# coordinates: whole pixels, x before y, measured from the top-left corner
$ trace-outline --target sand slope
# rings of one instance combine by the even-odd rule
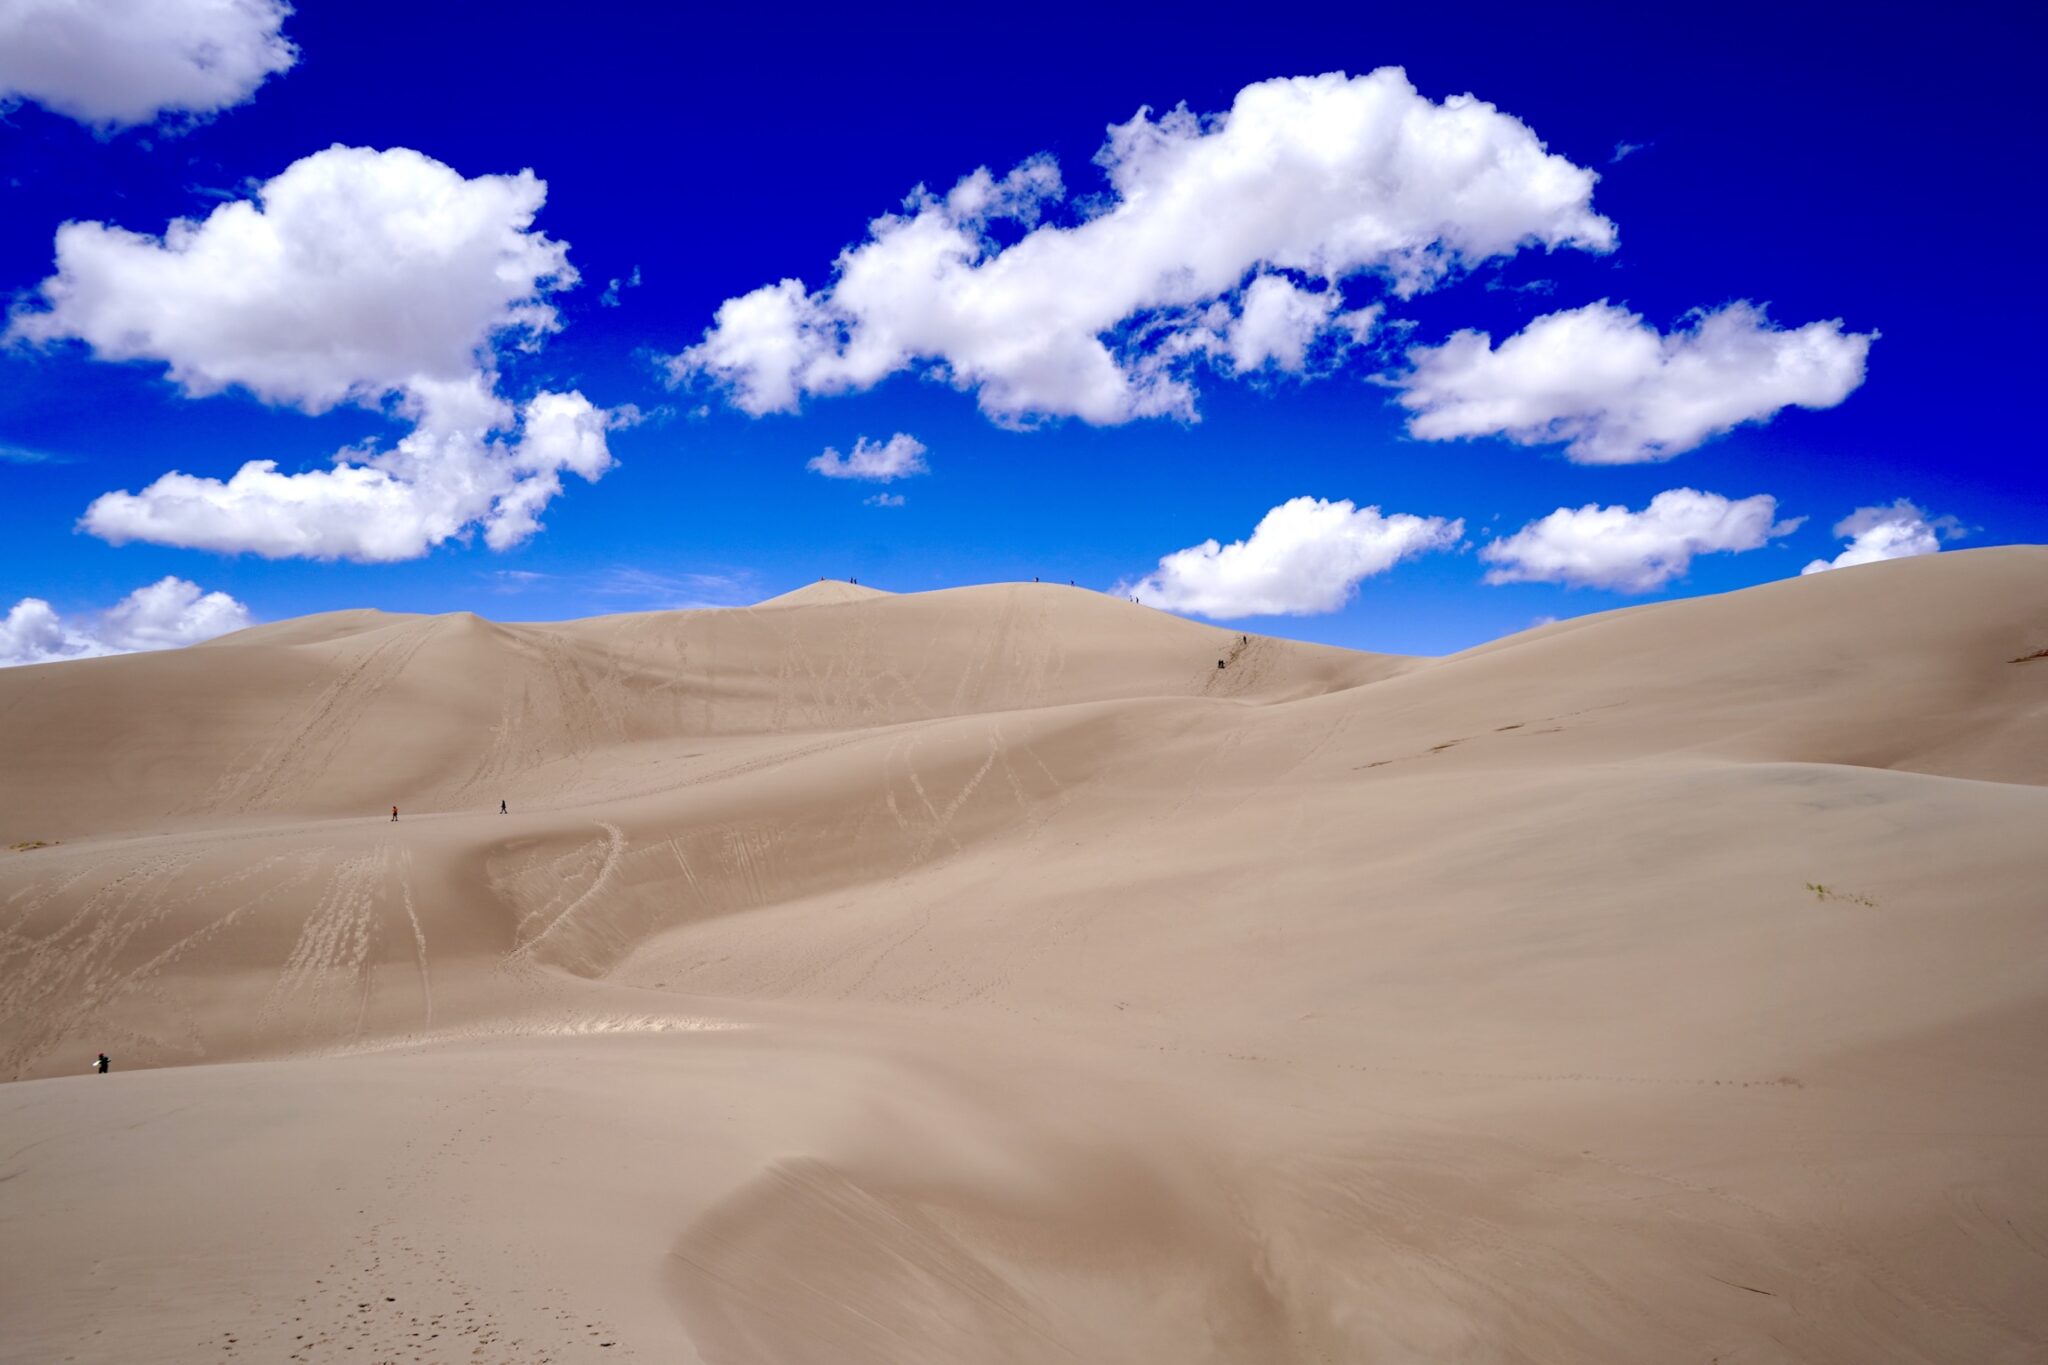
[[[529,625],[349,612],[258,628],[193,650],[0,671],[0,837],[58,844],[0,856],[0,1076],[0,1316],[5,1359],[669,1359],[730,1361],[2033,1360],[2048,1352],[2048,846],[2048,658],[2048,549],[1951,552],[1561,623],[1438,661],[1363,655],[1228,633],[1064,586],[1008,585],[902,596],[821,583],[755,608]],[[107,1079],[77,1074],[100,1047],[122,1068]]]

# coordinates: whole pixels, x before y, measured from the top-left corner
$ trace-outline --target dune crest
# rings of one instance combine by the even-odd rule
[[[891,595],[884,590],[863,586],[849,581],[823,579],[760,601],[755,607],[820,605],[867,600]]]

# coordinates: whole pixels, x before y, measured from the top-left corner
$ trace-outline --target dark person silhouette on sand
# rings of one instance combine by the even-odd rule
[[[102,1051],[97,1055],[95,1069],[98,1074],[107,1074],[110,1068],[110,1057]]]
[[[508,814],[509,812],[506,800],[501,799],[500,812],[502,814]]]
[[[395,804],[392,808],[391,819],[395,823],[399,817],[399,809]]]

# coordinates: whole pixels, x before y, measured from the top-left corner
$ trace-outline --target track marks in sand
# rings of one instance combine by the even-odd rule
[[[885,634],[875,613],[862,611],[844,619],[851,628],[845,633],[821,640],[805,629],[818,619],[798,612],[778,614],[778,636],[766,728],[771,733],[891,723],[889,719],[928,719],[941,713],[920,692],[919,683],[933,667],[929,657],[917,650],[906,656],[898,641]],[[915,668],[904,668],[906,658],[915,660]]]
[[[579,870],[588,868],[587,879],[559,910],[555,909],[556,899],[551,897],[523,913],[515,931],[518,942],[506,960],[515,964],[529,961],[537,948],[564,925],[571,922],[610,886],[626,853],[627,841],[624,833],[618,826],[607,821],[597,821],[602,839],[584,845],[564,858],[555,860],[557,868],[566,862]]]
[[[565,643],[547,632],[536,632],[529,637],[538,652],[557,697],[552,713],[567,729],[571,755],[581,761],[604,746],[624,740],[632,703],[622,679],[620,662],[615,655],[605,652],[589,663]]]
[[[913,840],[908,861],[913,865],[925,863],[933,849],[942,838],[956,854],[963,847],[952,831],[952,823],[994,766],[998,755],[999,736],[991,732],[988,752],[978,767],[947,800],[943,808],[933,801],[913,760],[918,737],[913,735],[891,753],[885,772],[900,758],[907,782],[923,812],[922,818],[905,816],[896,801],[893,781],[889,781],[888,806],[900,826]]]
[[[715,855],[719,869],[725,874],[724,884],[734,892],[726,905],[755,906],[767,904],[772,897],[773,889],[763,869],[773,869],[779,838],[772,830],[754,827],[723,827],[717,831]],[[692,874],[692,884],[702,886]]]
[[[1229,641],[1217,657],[1223,667],[1210,667],[1206,656],[1197,672],[1200,682],[1189,690],[1198,695],[1221,699],[1233,698],[1257,692],[1274,670],[1279,655],[1274,642],[1266,638],[1241,635]]]
[[[447,1196],[443,1172],[454,1165],[473,1170],[491,1159],[496,1130],[504,1120],[492,1091],[454,1095],[414,1121],[413,1133],[377,1166],[382,1178],[360,1190],[356,1219],[336,1228],[331,1261],[307,1266],[311,1272],[275,1320],[246,1328],[221,1329],[197,1346],[217,1359],[320,1365],[426,1365],[441,1362],[475,1362],[481,1365],[559,1365],[588,1360],[632,1360],[640,1358],[603,1317],[574,1306],[537,1263],[510,1294],[487,1289],[470,1270],[479,1254],[511,1257],[511,1249],[463,1246],[460,1231],[473,1220],[470,1195]]]
[[[469,773],[449,790],[459,802],[480,791],[497,798],[519,777],[549,763],[566,760],[577,776],[556,781],[571,788],[580,786],[590,757],[626,741],[635,702],[620,655],[611,651],[580,651],[546,630],[497,627],[513,630],[515,656],[530,663],[529,669],[506,669],[490,737]]]
[[[192,903],[214,904],[221,892],[253,884],[251,889],[192,930],[125,975],[103,1000],[109,1007],[132,992],[149,1001],[149,1026],[134,1024],[118,1033],[174,1056],[205,1051],[194,1041],[204,1036],[206,1029],[182,993],[161,988],[154,979],[186,954],[230,931],[242,919],[313,882],[319,871],[302,856],[278,854],[257,861],[233,873],[188,888],[162,906],[164,918]]]
[[[431,1026],[433,1019],[433,1002],[426,936],[415,907],[411,881],[412,852],[409,848],[403,852],[400,879],[404,909],[414,937],[416,960],[420,978],[425,1024]]]
[[[39,909],[70,895],[95,876],[108,877],[104,884],[80,896],[66,917],[44,934],[17,930],[0,937],[0,1035],[15,1040],[0,1056],[0,1069],[18,1076],[54,1046],[92,1034],[119,1049],[141,1044],[173,1056],[192,1056],[203,1030],[179,995],[164,989],[158,978],[186,954],[220,936],[252,912],[313,879],[311,867],[290,867],[304,858],[277,853],[211,879],[190,880],[191,858],[154,858],[109,874],[115,860],[97,860],[25,902]],[[195,925],[151,954],[147,946],[168,927]],[[150,1003],[148,1011],[114,1011],[139,999]],[[197,916],[187,913],[194,905],[207,907]]]
[[[273,1024],[289,1011],[313,1023],[332,999],[352,995],[356,1007],[350,1037],[359,1037],[368,1013],[374,982],[374,970],[381,946],[383,900],[395,871],[403,883],[404,862],[389,845],[343,861],[336,868],[308,917],[259,1014],[259,1023]],[[417,951],[424,953],[423,933],[416,942]]]
[[[281,1031],[294,1021],[313,1033],[338,1022],[341,1037],[359,1036],[367,1022],[375,976],[393,929],[419,975],[419,1017],[430,1023],[434,1004],[424,916],[414,902],[409,853],[387,846],[337,863],[327,849],[303,849],[230,860],[215,850],[134,859],[106,855],[14,892],[0,931],[0,1077],[26,1075],[55,1048],[91,1042],[120,1055],[142,1053],[165,1063],[206,1059],[205,1001],[191,994],[177,969],[195,954],[259,924],[265,937],[284,926],[294,934],[254,1015],[261,1032]],[[236,961],[247,959],[247,947],[229,950]],[[201,869],[224,867],[229,870],[209,877]],[[263,971],[261,957],[249,962],[252,972]]]
[[[207,794],[189,808],[197,812],[246,811],[297,795],[300,787],[316,781],[334,765],[370,708],[401,674],[428,637],[425,629],[411,628],[377,644],[327,682],[308,684],[309,699],[286,710],[272,739],[251,756],[237,756]]]
[[[1048,602],[1014,589],[1004,595],[997,612],[977,623],[974,638],[965,652],[965,661],[946,709],[951,715],[988,710],[996,697],[1028,697],[1049,692],[1066,668],[1068,657],[1063,636]]]
[[[925,736],[913,730],[893,744],[883,759],[882,784],[885,810],[909,843],[902,862],[905,873],[927,864],[942,841],[954,853],[965,851],[959,828],[963,814],[992,776],[998,775],[1014,809],[1014,820],[1004,827],[1022,827],[1026,842],[1074,800],[1079,783],[1063,783],[1027,743],[1010,741],[1000,724],[990,722],[985,750],[974,770],[942,784],[935,775],[931,787],[925,782],[930,771],[917,764],[916,753]],[[1035,794],[1027,789],[1027,773],[1021,773],[1012,756],[1022,757],[1044,780],[1044,791]]]
[[[0,1068],[17,1077],[74,1027],[97,1014],[119,979],[108,970],[128,944],[167,912],[167,892],[190,857],[155,857],[114,873],[89,893],[79,897],[53,927],[42,933],[25,924],[11,928],[0,948],[0,1020],[12,1042],[0,1056]],[[66,892],[104,869],[98,862],[63,885]],[[55,896],[31,900],[38,909],[56,904]]]
[[[1615,709],[1627,703],[1611,702],[1577,711],[1496,726],[1484,733],[1459,736],[1430,745],[1425,749],[1353,765],[1353,772],[1382,768],[1395,764],[1434,757],[1474,741],[1501,738],[1517,739],[1561,733],[1573,727],[1562,724],[1544,724],[1551,721],[1562,722],[1600,711]]]

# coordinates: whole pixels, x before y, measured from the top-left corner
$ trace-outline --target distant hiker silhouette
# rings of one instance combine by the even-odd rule
[[[507,802],[503,799],[501,799],[500,814],[509,814]]]
[[[107,1074],[110,1067],[110,1057],[103,1052],[97,1055],[95,1069],[98,1074]]]
[[[391,819],[395,823],[399,817],[399,809],[395,804],[392,808]]]

